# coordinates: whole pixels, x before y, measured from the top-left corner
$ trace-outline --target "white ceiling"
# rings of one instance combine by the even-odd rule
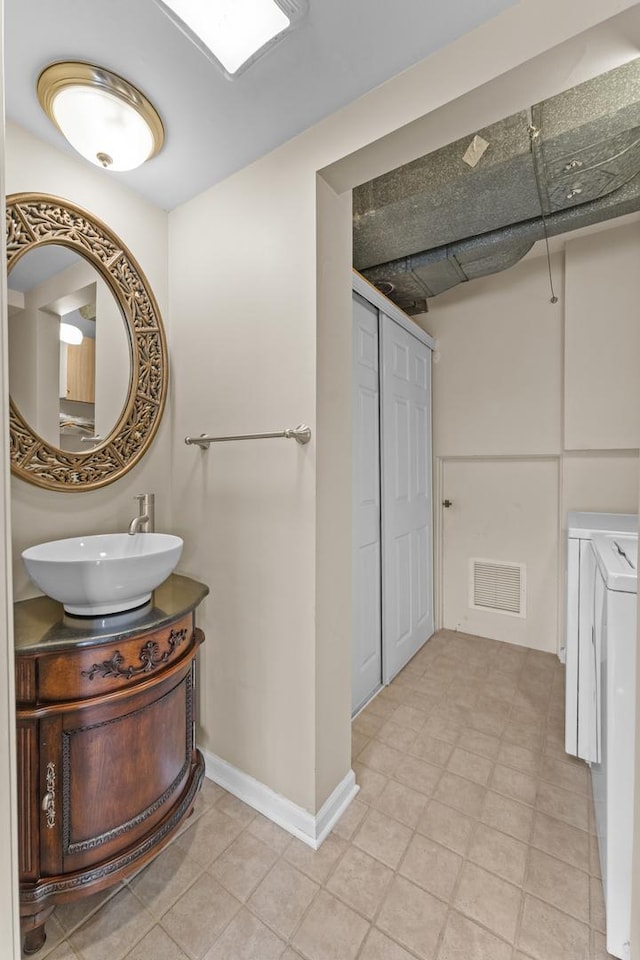
[[[41,138],[78,157],[42,113],[34,91],[38,75],[45,66],[59,59],[82,59],[115,71],[141,89],[156,106],[165,124],[166,140],[162,153],[139,169],[128,173],[110,173],[160,207],[171,209],[283,143],[327,115],[415,63],[512,4],[512,0],[310,0],[308,17],[288,36],[237,78],[230,82],[166,18],[152,0],[5,0],[5,89],[7,117]]]

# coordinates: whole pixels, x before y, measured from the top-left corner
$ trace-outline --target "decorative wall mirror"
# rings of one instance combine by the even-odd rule
[[[127,248],[107,226],[80,207],[59,198],[36,194],[18,194],[7,197],[7,257],[9,318],[10,457],[12,472],[26,481],[53,490],[78,491],[98,488],[120,478],[143,456],[158,428],[165,404],[168,381],[168,363],[165,336],[157,303],[142,271]]]

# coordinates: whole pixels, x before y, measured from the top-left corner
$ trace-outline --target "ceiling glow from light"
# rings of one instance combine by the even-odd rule
[[[59,340],[70,345],[78,345],[82,343],[83,339],[83,335],[80,329],[75,325],[64,322],[60,322]]]
[[[231,77],[247,66],[278,39],[306,9],[306,1],[302,3],[291,0],[207,0],[155,0],[158,6],[203,53],[219,62],[226,74]]]

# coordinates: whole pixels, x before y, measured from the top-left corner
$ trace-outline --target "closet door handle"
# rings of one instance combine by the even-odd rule
[[[447,499],[446,499],[442,501],[442,503],[443,507],[448,508],[450,508],[453,504],[451,500]]]

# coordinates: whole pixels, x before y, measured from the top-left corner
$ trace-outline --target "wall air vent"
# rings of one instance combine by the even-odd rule
[[[472,558],[469,562],[469,606],[474,609],[503,613],[524,618],[526,614],[526,568],[524,564],[510,563],[484,559]]]

